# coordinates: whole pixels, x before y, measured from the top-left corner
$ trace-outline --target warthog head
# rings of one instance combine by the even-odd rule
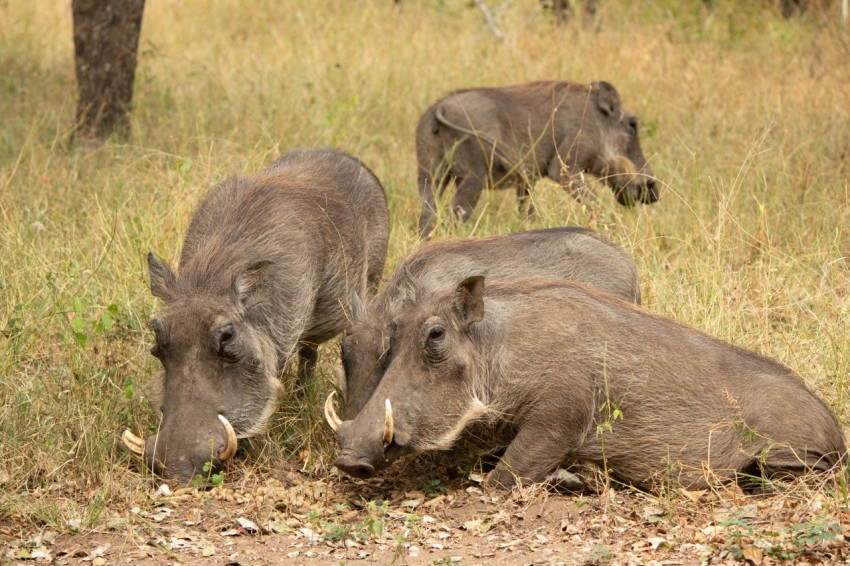
[[[239,273],[228,288],[220,290],[187,291],[171,269],[150,253],[148,258],[152,293],[165,301],[165,311],[150,324],[157,338],[151,352],[164,366],[164,381],[160,408],[162,417],[158,433],[143,441],[126,430],[123,439],[132,451],[143,457],[148,467],[164,477],[187,483],[200,474],[205,476],[216,472],[237,450],[237,437],[248,437],[260,431],[277,406],[279,385],[276,348],[258,322],[264,300],[264,272],[268,267],[268,261],[250,265]]]
[[[651,204],[659,199],[658,187],[653,173],[645,158],[640,145],[637,118],[621,107],[619,94],[614,86],[604,81],[592,83],[591,92],[597,109],[600,114],[600,139],[594,141],[592,133],[588,132],[591,147],[596,146],[596,150],[591,157],[587,168],[589,172],[604,180],[611,188],[618,203],[625,206],[632,206],[637,203]]]
[[[426,305],[409,308],[395,318],[389,326],[389,349],[384,357],[386,370],[376,390],[352,420],[340,420],[333,407],[333,393],[325,402],[325,415],[330,426],[336,430],[341,452],[334,465],[350,475],[361,478],[369,477],[401,455],[411,452],[448,449],[468,425],[488,412],[475,393],[475,347],[469,336],[472,326],[483,319],[483,277],[478,276],[465,279],[453,293]]]

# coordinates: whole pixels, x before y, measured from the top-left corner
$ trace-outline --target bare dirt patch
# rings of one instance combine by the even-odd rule
[[[410,473],[411,467],[400,466],[390,477],[361,481],[335,475],[319,480],[297,471],[284,471],[272,476],[247,476],[208,490],[152,488],[147,506],[121,509],[111,504],[106,529],[58,533],[48,528],[25,530],[8,521],[0,525],[5,563],[106,564],[294,564],[337,563],[416,564],[661,564],[730,563],[769,564],[788,561],[804,563],[846,563],[850,558],[850,517],[845,510],[826,509],[835,498],[823,496],[829,485],[795,486],[787,493],[764,496],[746,496],[736,488],[707,491],[679,491],[660,497],[625,489],[602,489],[593,495],[560,495],[535,487],[506,493],[483,490],[477,477],[449,479],[444,475]]]

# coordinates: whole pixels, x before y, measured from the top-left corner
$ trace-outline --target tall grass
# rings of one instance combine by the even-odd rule
[[[144,256],[149,249],[175,261],[193,206],[210,187],[235,171],[255,171],[288,148],[338,145],[363,158],[384,182],[390,202],[392,234],[388,270],[416,245],[417,197],[413,132],[420,112],[447,91],[465,86],[506,84],[538,79],[607,80],[618,86],[625,106],[640,117],[643,148],[664,187],[661,203],[624,211],[601,186],[599,203],[580,205],[547,182],[538,183],[533,197],[540,215],[528,221],[517,214],[512,192],[486,194],[468,225],[441,224],[436,235],[481,235],[571,223],[591,226],[632,252],[638,265],[647,309],[687,322],[719,337],[776,358],[796,369],[846,424],[850,423],[850,263],[850,41],[822,12],[784,21],[770,7],[741,9],[735,1],[708,10],[699,2],[603,2],[593,30],[576,21],[557,28],[532,0],[512,3],[498,18],[505,39],[497,41],[471,3],[455,0],[404,2],[400,10],[387,1],[313,3],[262,1],[149,2],[145,11],[135,92],[132,139],[91,148],[67,147],[74,113],[75,87],[69,2],[0,2],[0,401],[0,515],[62,527],[75,518],[96,526],[106,521],[105,501],[119,504],[142,499],[141,482],[115,440],[125,426],[144,432],[156,426],[155,412],[146,400],[159,369],[148,351],[151,339],[145,325],[158,306],[147,288]],[[305,457],[321,472],[332,450],[316,404],[289,401],[281,410],[265,442],[254,442],[255,465],[272,467],[282,458]],[[321,371],[328,374],[334,347],[327,346]],[[308,395],[314,401],[327,386],[320,381]]]

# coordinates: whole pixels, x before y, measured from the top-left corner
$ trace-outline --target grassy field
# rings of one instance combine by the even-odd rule
[[[0,516],[24,528],[46,525],[59,530],[106,525],[111,506],[146,505],[151,491],[117,441],[121,429],[152,430],[158,420],[147,399],[159,372],[146,323],[160,306],[148,291],[145,255],[150,249],[175,262],[193,206],[208,189],[235,171],[255,171],[291,147],[341,146],[364,160],[384,182],[392,211],[388,271],[417,244],[414,130],[419,114],[446,91],[467,86],[508,84],[538,79],[609,80],[620,90],[624,106],[640,117],[643,149],[664,189],[656,205],[623,210],[601,186],[599,202],[582,206],[545,181],[535,187],[536,219],[521,219],[510,191],[486,194],[466,226],[441,225],[436,236],[495,234],[529,228],[573,224],[591,226],[633,254],[642,280],[644,306],[786,363],[829,404],[847,431],[850,419],[850,36],[837,25],[835,9],[785,21],[769,6],[742,9],[721,0],[710,12],[699,1],[601,2],[594,30],[579,18],[559,28],[532,0],[515,1],[497,16],[504,38],[497,41],[474,4],[459,0],[405,1],[399,10],[388,0],[307,2],[149,1],[145,11],[135,88],[132,139],[91,148],[68,147],[76,98],[69,2],[0,1],[0,461]],[[317,407],[285,402],[266,438],[250,443],[249,469],[237,472],[243,482],[288,460],[320,474],[329,469],[334,446]],[[335,345],[325,347],[321,373],[329,376]],[[329,386],[318,381],[310,398],[319,399]]]

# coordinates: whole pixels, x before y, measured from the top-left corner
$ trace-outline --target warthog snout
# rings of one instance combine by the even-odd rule
[[[358,457],[350,452],[341,454],[339,458],[334,463],[335,466],[346,473],[356,478],[363,479],[371,477],[375,474],[375,470],[374,466],[370,464],[368,458]]]
[[[614,190],[614,194],[618,203],[624,206],[633,206],[638,203],[649,204],[659,201],[659,192],[655,177],[648,163],[638,168],[632,160],[623,156],[616,156],[603,162],[600,171],[600,175]]]
[[[204,477],[220,472],[224,463],[233,458],[238,447],[238,441],[233,427],[223,415],[217,415],[222,427],[219,433],[211,435],[205,440],[174,437],[176,441],[167,446],[160,434],[150,436],[144,441],[129,430],[125,430],[122,436],[123,442],[132,453],[144,459],[145,464],[158,475],[184,482],[192,481],[199,473]]]
[[[329,425],[337,434],[343,448],[340,456],[334,463],[336,467],[354,477],[362,479],[373,476],[377,470],[384,467],[401,452],[403,452],[409,440],[406,434],[396,434],[392,403],[388,398],[384,400],[382,422],[369,416],[359,416],[353,420],[343,421],[338,417],[333,405],[334,392],[330,392],[324,407],[325,417]],[[363,422],[368,422],[368,426],[363,426]]]

